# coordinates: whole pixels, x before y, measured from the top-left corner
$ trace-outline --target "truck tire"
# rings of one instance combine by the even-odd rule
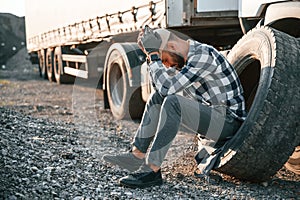
[[[55,77],[53,67],[53,51],[51,49],[47,49],[46,56],[46,62],[45,62],[47,74],[48,79],[50,82],[55,81]]]
[[[248,112],[248,116],[234,137],[227,143],[215,170],[230,175],[242,180],[257,182],[267,181],[271,177],[284,165],[300,141],[299,127],[300,123],[299,119],[300,108],[299,104],[300,100],[300,93],[299,80],[300,68],[299,51],[300,45],[296,38],[274,29],[266,27],[260,27],[252,30],[241,38],[228,55],[228,59],[235,68],[239,76],[244,89],[245,98]]]
[[[42,48],[42,50],[38,51],[39,66],[39,70],[40,76],[41,77],[45,79],[47,79],[47,74],[45,60],[45,52]]]
[[[106,82],[107,97],[110,109],[114,118],[118,120],[123,119],[136,119],[141,117],[144,106],[140,106],[138,102],[142,102],[141,95],[141,87],[130,87],[124,59],[121,53],[116,48],[110,52],[107,62]]]
[[[65,64],[62,59],[62,48],[60,47],[56,47],[54,51],[53,65],[54,71],[55,79],[58,84],[63,84],[74,83],[75,79],[76,78],[72,76],[64,73],[64,71],[63,67]]]

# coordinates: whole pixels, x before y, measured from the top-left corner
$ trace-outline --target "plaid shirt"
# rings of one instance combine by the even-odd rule
[[[192,40],[188,40],[190,45],[186,65],[181,70],[174,74],[174,69],[165,67],[161,61],[153,62],[149,64],[150,73],[154,87],[163,96],[165,96],[177,93],[183,91],[184,94],[208,106],[216,106],[223,105],[227,106],[229,112],[236,118],[243,121],[246,117],[245,102],[243,95],[243,90],[239,79],[234,69],[228,61],[215,49],[211,46]]]

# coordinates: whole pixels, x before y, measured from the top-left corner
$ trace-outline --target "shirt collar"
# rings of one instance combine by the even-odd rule
[[[186,40],[188,41],[189,45],[189,49],[187,57],[187,59],[188,61],[190,57],[194,55],[195,55],[195,43],[197,42],[191,39]]]

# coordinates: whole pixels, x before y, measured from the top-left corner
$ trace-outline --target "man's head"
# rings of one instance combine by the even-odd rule
[[[158,29],[154,30],[154,33],[157,33],[160,37],[162,41],[159,49],[160,51],[162,61],[166,67],[177,67],[175,68],[180,69],[184,66],[185,62],[186,54],[187,54],[185,50],[187,48],[187,44],[185,40],[183,40],[170,31],[165,29]]]

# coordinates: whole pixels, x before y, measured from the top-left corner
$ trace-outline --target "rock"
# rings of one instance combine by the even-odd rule
[[[39,170],[36,166],[34,166],[30,168],[32,170],[30,171],[37,172]]]
[[[265,187],[267,187],[269,185],[268,182],[262,182],[261,184]]]

